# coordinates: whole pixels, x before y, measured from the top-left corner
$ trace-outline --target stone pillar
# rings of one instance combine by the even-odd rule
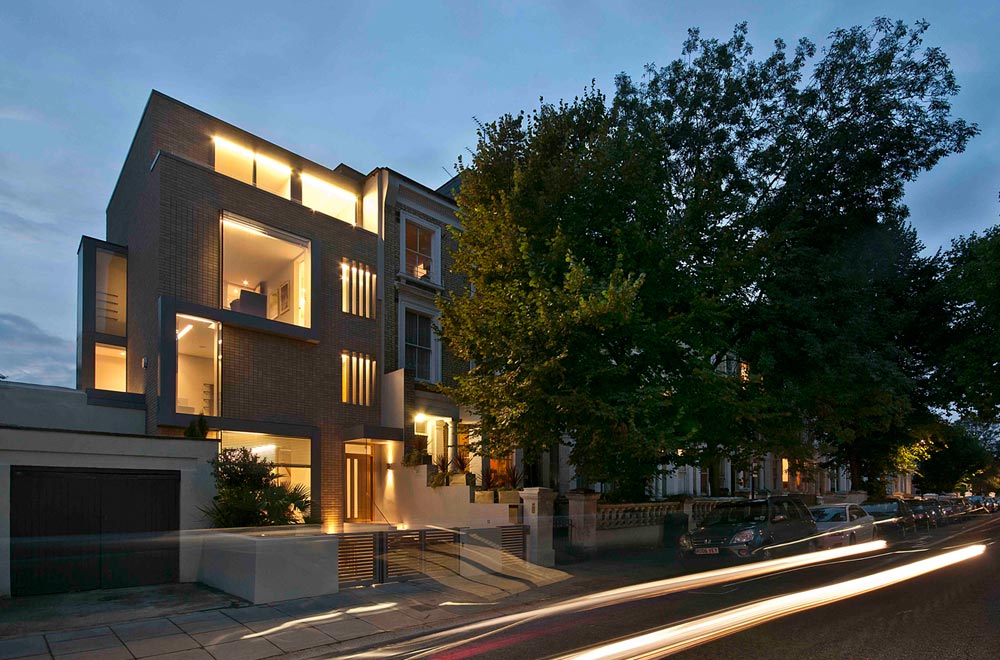
[[[448,444],[448,457],[450,465],[454,465],[458,452],[458,426],[453,419],[452,423],[444,425],[448,436],[447,442]]]
[[[599,497],[598,493],[582,492],[571,492],[567,494],[570,520],[570,531],[569,540],[570,544],[575,550],[590,554],[596,550],[597,505]]]
[[[528,527],[526,558],[532,564],[549,567],[554,566],[553,523],[555,492],[551,489],[538,487],[520,489],[520,497],[523,502],[523,512],[524,522]]]

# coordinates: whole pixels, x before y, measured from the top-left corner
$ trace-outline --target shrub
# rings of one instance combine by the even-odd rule
[[[302,519],[310,504],[308,489],[301,485],[292,486],[276,483],[275,465],[245,448],[232,448],[222,450],[212,463],[217,492],[211,506],[202,510],[216,528],[273,526],[295,524]]]

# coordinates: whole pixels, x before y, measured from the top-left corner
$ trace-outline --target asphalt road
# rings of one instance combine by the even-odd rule
[[[781,596],[869,576],[926,559],[975,542],[988,545],[983,555],[875,591],[784,616],[674,653],[670,657],[686,659],[871,659],[1000,660],[1000,545],[993,545],[1000,537],[1000,514],[993,516],[975,516],[961,524],[921,533],[904,542],[894,543],[885,551],[748,579],[738,579],[663,595],[584,607],[536,618],[504,620],[472,630],[457,628],[449,632],[412,639],[380,650],[366,657],[422,657],[455,660],[466,658],[518,659],[560,657],[608,643],[679,626],[698,625],[719,613]],[[607,651],[597,649],[592,657],[606,657]],[[640,657],[666,657],[666,653],[656,652]]]

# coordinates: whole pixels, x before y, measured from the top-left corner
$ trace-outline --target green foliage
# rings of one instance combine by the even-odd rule
[[[300,520],[309,507],[309,493],[301,484],[293,487],[275,483],[276,477],[274,464],[245,448],[230,448],[222,450],[212,463],[217,492],[210,507],[202,510],[216,528],[273,526],[294,524]]]
[[[405,454],[402,460],[402,465],[408,467],[415,467],[424,464],[428,456],[427,452],[421,449],[414,448]]]
[[[191,421],[184,431],[184,437],[191,438],[206,438],[208,435],[209,429],[207,421],[203,414],[199,414],[197,419]]]
[[[905,220],[904,185],[948,154],[961,151],[978,128],[950,118],[950,99],[959,89],[941,50],[921,47],[926,24],[907,25],[879,19],[871,27],[837,30],[807,77],[817,47],[803,39],[791,53],[780,40],[764,59],[755,59],[742,24],[725,43],[690,32],[681,58],[660,69],[649,66],[641,83],[620,74],[612,101],[592,87],[571,102],[544,103],[531,114],[508,115],[480,126],[478,146],[462,172],[455,265],[470,285],[462,294],[442,300],[441,338],[457,356],[475,365],[445,391],[480,415],[478,453],[501,456],[521,447],[530,459],[572,437],[571,461],[582,478],[609,486],[615,498],[640,498],[663,462],[705,464],[725,456],[746,467],[769,451],[802,458],[818,449],[851,471],[856,483],[903,464],[914,441],[909,428],[929,403],[927,382],[933,365],[920,331],[921,313],[929,308],[940,263],[920,256],[922,247]],[[735,359],[749,362],[748,373],[735,374],[724,366]]]
[[[996,278],[1000,269],[1000,227],[994,226],[982,234],[974,234],[954,240],[946,256],[947,270],[941,284],[942,296],[952,318],[947,333],[938,344],[944,348],[935,382],[945,393],[945,403],[961,414],[985,422],[1000,422],[1000,313],[1000,287]]]
[[[920,462],[919,475],[915,480],[924,492],[946,493],[971,487],[973,479],[988,469],[993,465],[993,458],[980,439],[963,426],[941,423],[930,437],[932,448],[928,455]]]

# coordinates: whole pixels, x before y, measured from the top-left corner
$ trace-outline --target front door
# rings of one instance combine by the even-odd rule
[[[370,455],[362,454],[346,453],[345,491],[345,522],[370,522],[372,506],[372,459]]]

